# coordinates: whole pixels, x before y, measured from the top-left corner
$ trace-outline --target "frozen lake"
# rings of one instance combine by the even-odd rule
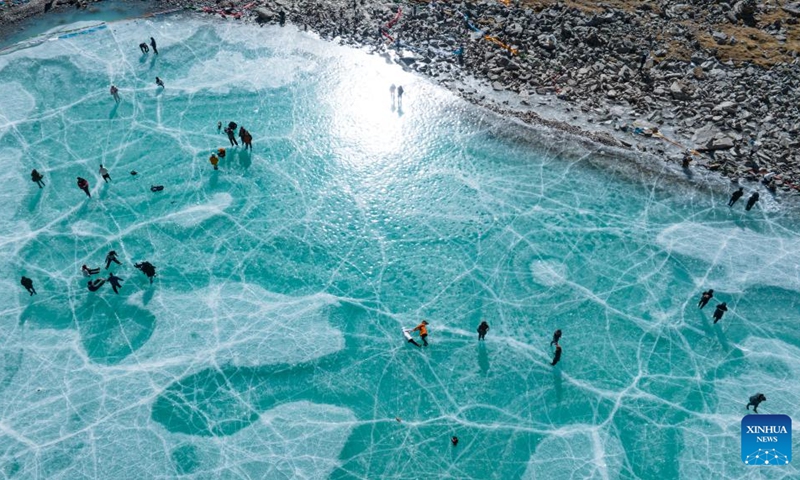
[[[0,55],[0,155],[3,159],[0,224],[0,478],[82,479],[231,478],[439,479],[789,478],[800,474],[795,466],[754,470],[740,463],[740,421],[750,394],[765,392],[761,412],[800,415],[800,335],[797,328],[800,244],[796,221],[765,199],[750,212],[726,206],[727,195],[690,190],[659,176],[618,177],[592,162],[592,152],[500,120],[376,56],[323,42],[289,28],[260,28],[191,17],[123,22]],[[103,267],[107,251],[116,250],[122,263],[109,269],[125,280],[118,296],[107,286],[91,294],[79,267]],[[215,172],[208,161],[211,151],[230,145],[216,123],[234,121],[254,134],[253,152],[231,147]],[[401,331],[426,319],[431,325],[426,349],[405,343]],[[552,368],[551,335],[562,328],[562,363]],[[132,264],[147,259],[158,271],[153,286]],[[703,311],[696,308],[700,293],[712,287],[716,296]],[[32,278],[39,295],[31,297],[18,283],[22,274]],[[715,304],[725,301],[730,309],[717,325],[711,318]],[[484,343],[478,343],[475,329],[482,319],[492,326]],[[392,83],[406,88],[401,108],[389,96]],[[159,56],[138,50],[152,36],[158,40]],[[91,199],[76,186],[76,176],[89,179]],[[42,190],[29,180],[33,168],[45,175]],[[121,89],[118,106],[107,92],[112,83]],[[97,169],[106,165],[113,180],[105,184]]]

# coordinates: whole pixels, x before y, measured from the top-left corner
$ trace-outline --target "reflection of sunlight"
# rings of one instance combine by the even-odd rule
[[[403,109],[398,110],[398,104],[392,101],[390,90],[392,83],[399,85],[402,80],[409,80],[404,74],[395,78],[390,74],[394,69],[376,69],[372,66],[360,65],[354,70],[342,71],[329,97],[333,110],[333,123],[331,127],[331,139],[338,144],[337,149],[345,154],[344,161],[357,167],[378,163],[384,156],[400,151],[404,120]]]

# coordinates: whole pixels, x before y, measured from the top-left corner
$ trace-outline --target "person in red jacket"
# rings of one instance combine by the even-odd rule
[[[86,194],[87,196],[91,198],[91,194],[89,190],[89,182],[85,179],[81,177],[77,177],[77,184],[79,188],[83,190]]]

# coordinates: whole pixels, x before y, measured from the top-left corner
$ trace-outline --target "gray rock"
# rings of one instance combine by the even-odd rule
[[[729,149],[733,148],[734,144],[734,140],[730,137],[726,135],[721,135],[715,137],[710,144],[706,145],[709,150],[718,150]]]
[[[728,36],[724,33],[719,31],[716,31],[712,32],[712,37],[716,43],[722,45],[726,44],[728,40]]]
[[[255,9],[257,16],[257,21],[262,22],[268,22],[272,20],[277,17],[277,14],[273,11],[265,7]]]
[[[687,91],[687,87],[679,81],[677,80],[671,84],[670,89],[671,94],[674,99],[683,101],[692,99],[692,95]]]
[[[710,143],[715,136],[720,133],[717,129],[711,125],[707,124],[706,125],[696,130],[691,140],[696,145],[703,147]]]
[[[691,56],[690,61],[696,65],[701,66],[706,60],[706,59],[705,55],[701,52],[694,52]]]
[[[723,112],[731,114],[735,114],[738,110],[738,103],[730,101],[725,101],[714,107],[712,111],[715,112]]]
[[[782,6],[782,9],[788,13],[796,17],[800,17],[800,3],[795,2],[797,3],[793,3],[787,4]]]
[[[523,27],[518,23],[513,23],[507,27],[505,28],[506,33],[517,36],[523,33]]]
[[[539,45],[547,50],[553,50],[556,48],[557,44],[555,36],[551,34],[543,34],[538,36],[538,41]]]

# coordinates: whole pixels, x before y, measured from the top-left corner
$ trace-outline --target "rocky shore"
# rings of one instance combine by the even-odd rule
[[[732,4],[706,0],[683,4],[662,0],[647,2],[610,1],[603,3],[572,1],[505,2],[493,0],[474,2],[385,3],[373,0],[223,0],[219,2],[169,0],[152,3],[154,11],[182,6],[217,16],[261,23],[291,23],[347,45],[371,47],[375,53],[387,54],[406,69],[424,74],[464,97],[504,115],[581,135],[606,145],[656,154],[668,161],[682,163],[691,158],[688,169],[704,168],[720,173],[735,182],[762,182],[777,193],[800,195],[800,3],[739,1]],[[83,0],[33,0],[21,8],[67,5],[80,6]],[[562,112],[561,116],[539,114],[544,110]],[[10,22],[6,13],[0,14],[0,25]],[[485,95],[487,88],[498,95]]]

